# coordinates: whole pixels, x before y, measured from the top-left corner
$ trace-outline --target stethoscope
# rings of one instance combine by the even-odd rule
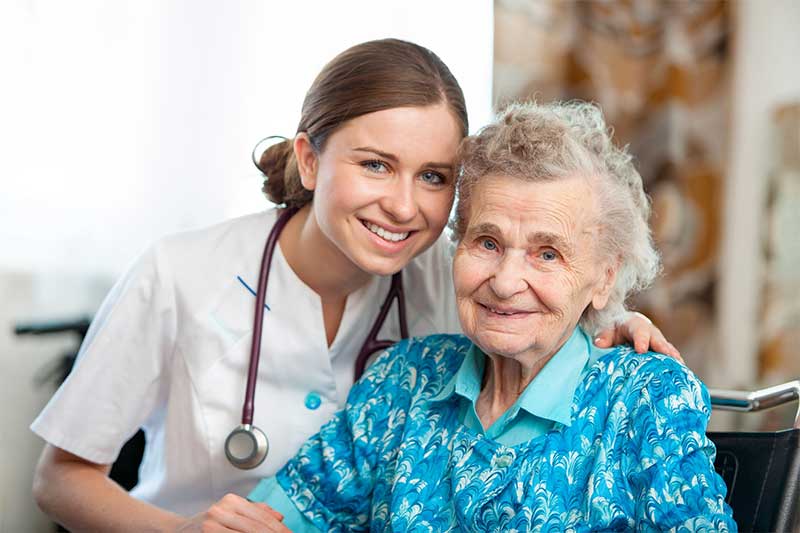
[[[230,433],[225,442],[225,453],[231,464],[240,469],[253,469],[264,461],[269,451],[269,442],[265,433],[253,424],[254,400],[262,336],[262,328],[265,300],[272,257],[281,232],[289,220],[299,209],[287,208],[280,213],[266,241],[262,258],[256,294],[255,313],[247,382],[241,424]],[[399,322],[401,338],[408,338],[404,295],[401,272],[393,274],[390,289],[374,323],[361,348],[355,363],[354,376],[355,381],[363,374],[368,358],[377,351],[385,349],[392,345],[394,341],[378,340],[377,336],[386,319],[393,300],[397,297]]]

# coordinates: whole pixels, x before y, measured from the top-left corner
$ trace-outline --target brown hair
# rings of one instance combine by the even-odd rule
[[[424,106],[446,103],[461,126],[463,137],[469,132],[465,100],[458,82],[441,59],[428,49],[410,42],[394,39],[383,39],[358,44],[342,52],[325,66],[314,81],[304,100],[297,133],[306,132],[316,153],[322,152],[327,138],[349,120],[370,113],[393,108]],[[313,193],[302,186],[293,150],[293,140],[289,139],[265,149],[260,158],[259,167],[265,175],[263,191],[272,202],[289,206],[301,207],[311,201]]]

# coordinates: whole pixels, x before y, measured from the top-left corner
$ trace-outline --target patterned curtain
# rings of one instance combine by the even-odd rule
[[[600,103],[619,143],[629,144],[654,205],[652,224],[664,265],[664,274],[653,288],[638,298],[632,306],[648,314],[683,353],[688,364],[702,377],[709,368],[708,355],[716,352],[715,280],[720,232],[720,217],[729,94],[729,58],[730,6],[724,1],[631,0],[614,2],[570,2],[559,0],[495,0],[494,96],[498,108],[510,100],[533,99],[542,100],[579,98]]]

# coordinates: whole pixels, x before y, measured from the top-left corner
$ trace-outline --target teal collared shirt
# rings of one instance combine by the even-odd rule
[[[470,349],[455,376],[433,400],[443,400],[456,395],[460,397],[460,419],[466,427],[504,445],[512,446],[536,438],[553,428],[555,424],[570,425],[570,408],[575,391],[586,370],[601,356],[610,350],[595,347],[590,337],[580,327],[576,327],[570,337],[527,386],[514,404],[488,428],[484,429],[476,411],[476,405],[485,369],[486,355],[475,345]]]

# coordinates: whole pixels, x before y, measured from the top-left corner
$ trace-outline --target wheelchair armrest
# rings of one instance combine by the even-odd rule
[[[712,406],[717,409],[749,412],[763,410],[790,402],[800,400],[800,380],[795,380],[783,384],[754,391],[741,391],[718,389],[709,389]],[[799,402],[794,424],[794,428],[800,428],[800,402]]]

